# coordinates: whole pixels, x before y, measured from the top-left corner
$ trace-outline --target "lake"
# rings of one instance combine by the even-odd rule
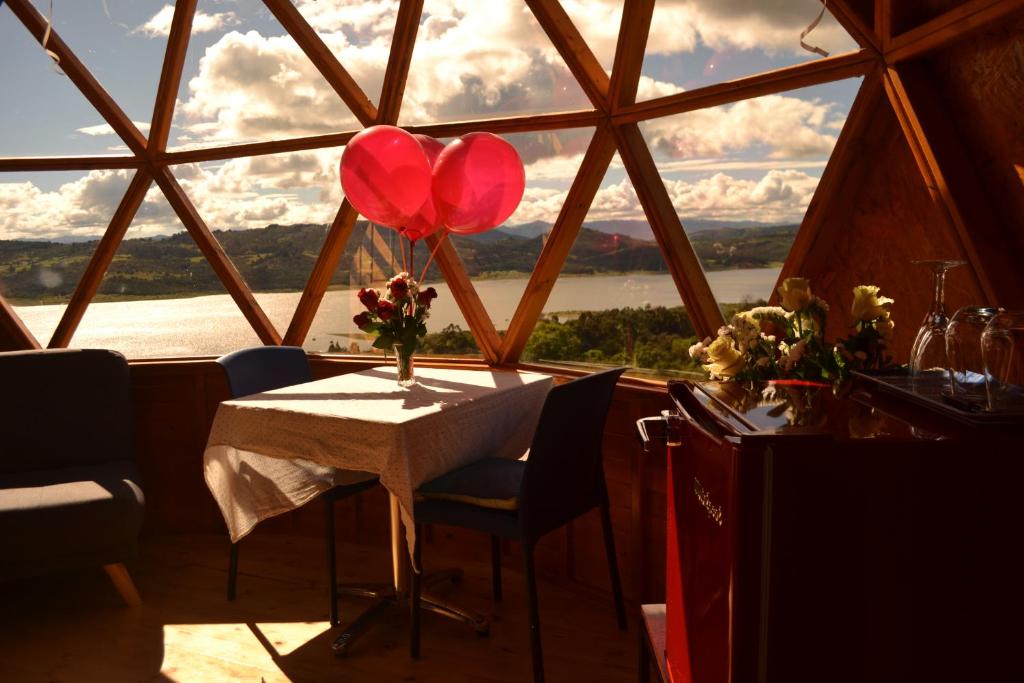
[[[218,355],[260,342],[230,297],[226,294],[187,298],[94,303],[89,306],[71,344],[77,348],[111,348],[131,358]],[[548,313],[631,307],[680,305],[680,297],[669,274],[639,274],[560,277],[544,309]],[[304,346],[311,351],[325,351],[332,340],[346,349],[354,342],[367,348],[368,343],[350,320],[361,309],[352,290],[331,290],[325,295]],[[768,297],[777,280],[779,268],[766,268],[707,272],[710,285],[719,302],[738,302]],[[497,329],[507,328],[528,281],[524,278],[477,280],[474,284]],[[64,309],[65,305],[18,306],[14,308],[43,345],[47,343]],[[301,293],[255,293],[260,305],[283,336]],[[427,328],[436,332],[451,323],[469,329],[445,284],[433,284],[439,295],[432,308]]]

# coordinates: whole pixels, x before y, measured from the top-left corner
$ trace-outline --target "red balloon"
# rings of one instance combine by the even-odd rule
[[[448,145],[436,160],[433,172],[433,199],[443,225],[453,232],[466,234],[486,231],[503,223],[514,211],[521,200],[525,187],[525,173],[521,159],[513,146],[501,138],[490,133],[477,132],[465,135]]]
[[[405,225],[417,212],[430,195],[431,185],[431,166],[423,149],[414,137],[398,127],[381,125],[368,128],[355,135],[346,146],[340,162],[340,179],[345,195],[357,210],[368,219],[381,225],[398,228]]]
[[[442,225],[432,198],[429,194],[426,200],[415,215],[406,224],[402,234],[415,241],[435,232]],[[420,134],[412,135],[419,143],[423,149],[432,168],[445,145],[432,137]]]

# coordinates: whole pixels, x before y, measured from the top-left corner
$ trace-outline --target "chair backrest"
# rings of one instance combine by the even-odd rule
[[[61,349],[57,350],[6,352],[0,355],[0,472],[7,473],[86,465],[134,458],[134,429],[132,413],[132,389],[128,365],[124,357],[115,351]]]
[[[603,470],[602,447],[604,427],[617,381],[626,368],[620,367],[588,375],[553,388],[546,399],[531,447],[520,492],[519,505],[525,540],[535,540],[545,533],[558,528],[606,500],[607,494]]]
[[[233,398],[264,392],[283,387],[312,381],[313,377],[305,352],[301,347],[287,346],[260,346],[240,350],[218,358],[216,362],[224,368]]]

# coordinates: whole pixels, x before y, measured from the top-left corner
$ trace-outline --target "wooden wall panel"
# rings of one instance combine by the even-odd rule
[[[852,304],[852,288],[859,284],[876,284],[896,300],[894,354],[898,360],[906,361],[917,329],[931,301],[930,274],[924,267],[912,265],[910,260],[931,258],[964,258],[958,244],[951,236],[942,215],[935,206],[918,170],[905,139],[891,110],[884,106],[878,108],[873,124],[859,142],[858,162],[853,165],[843,182],[843,191],[832,206],[818,238],[809,250],[801,275],[811,279],[813,291],[831,304],[827,337],[836,338],[848,333],[848,313]],[[965,266],[950,272],[947,284],[947,306],[951,313],[960,306],[984,301]]]
[[[227,540],[223,519],[203,480],[202,454],[218,403],[228,397],[228,389],[220,368],[211,361],[133,362],[131,366],[136,404],[137,447],[147,501],[146,534],[193,532],[225,534],[225,557]],[[620,568],[627,596],[652,600],[661,598],[664,572],[665,457],[663,448],[645,456],[645,467],[637,467],[640,450],[635,434],[635,420],[658,413],[669,404],[660,390],[621,386],[616,394],[605,435],[606,468]],[[599,518],[595,512],[577,521],[567,530],[553,533],[541,541],[537,553],[539,571],[550,579],[580,582],[605,593],[610,590]],[[377,489],[337,504],[336,528],[339,539],[383,547],[387,544],[387,494]],[[450,528],[430,529],[423,557],[429,566],[431,553],[487,561],[490,541],[483,534]],[[318,536],[323,532],[323,508],[316,503],[261,524],[255,533]],[[324,360],[313,361],[314,375],[324,377],[354,371],[377,363]],[[518,545],[509,543],[505,545],[505,565],[518,570],[522,567]],[[639,471],[644,481],[635,480]]]

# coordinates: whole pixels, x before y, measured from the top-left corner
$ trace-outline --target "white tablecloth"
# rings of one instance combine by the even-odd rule
[[[336,484],[335,468],[379,474],[382,483],[399,501],[410,549],[414,533],[410,515],[414,490],[425,482],[486,455],[519,458],[530,445],[545,397],[554,382],[550,376],[532,373],[422,368],[416,370],[417,384],[407,389],[397,386],[395,367],[380,367],[222,402],[218,409],[204,455],[205,479],[225,518],[233,542],[245,537],[259,521],[301,506]]]

